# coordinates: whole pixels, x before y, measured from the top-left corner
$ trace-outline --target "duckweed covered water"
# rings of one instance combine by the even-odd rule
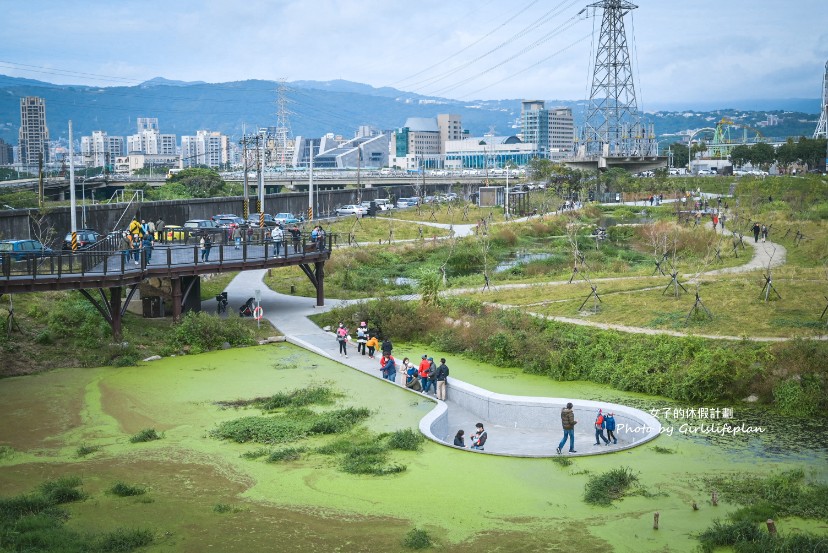
[[[330,408],[369,408],[372,412],[364,430],[377,433],[413,428],[434,405],[429,400],[286,344],[167,359],[135,368],[70,369],[0,381],[1,444],[14,450],[0,460],[0,488],[3,496],[26,492],[47,478],[80,474],[92,499],[71,507],[69,524],[79,529],[107,529],[138,521],[164,537],[148,551],[267,550],[277,543],[286,551],[398,551],[411,527],[422,528],[448,551],[512,550],[627,551],[694,551],[698,544],[694,536],[737,507],[723,502],[713,508],[701,477],[712,474],[747,473],[767,474],[777,469],[803,468],[810,478],[828,482],[828,452],[824,443],[815,443],[817,422],[784,418],[747,405],[691,406],[656,397],[619,392],[589,383],[564,383],[448,356],[453,376],[497,392],[626,403],[645,410],[670,409],[669,416],[658,415],[664,425],[679,426],[672,410],[705,407],[734,409],[733,424],[764,426],[766,433],[737,436],[675,433],[662,435],[651,444],[612,455],[576,459],[567,467],[545,459],[513,459],[461,452],[426,441],[420,451],[392,451],[392,462],[407,465],[405,472],[381,477],[346,474],[330,456],[304,454],[299,460],[273,463],[241,456],[262,446],[219,441],[209,434],[220,423],[261,412],[255,409],[226,408],[215,402],[254,398],[314,386],[328,386],[343,395]],[[591,507],[582,500],[588,476],[622,466],[635,470],[644,493],[623,499],[608,507]],[[120,481],[146,489],[145,500],[115,498],[104,492]],[[778,521],[780,532],[803,528],[825,533],[824,525],[808,521]],[[163,440],[134,444],[128,438],[148,427],[163,433]],[[294,447],[318,447],[332,437],[295,441]],[[100,447],[85,457],[76,456],[79,445]],[[662,529],[652,531],[652,515],[659,510]],[[216,514],[214,505],[233,505],[232,513]],[[655,445],[675,451],[671,456],[654,452]],[[496,428],[489,428],[489,439],[496,439]]]

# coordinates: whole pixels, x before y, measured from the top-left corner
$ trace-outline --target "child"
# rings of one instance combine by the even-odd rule
[[[357,352],[363,354],[361,355],[366,355],[366,343],[368,335],[368,330],[366,322],[362,321],[360,324],[357,331]]]
[[[369,336],[369,337],[365,344],[368,350],[369,359],[374,359],[374,355],[375,351],[379,344],[378,339],[374,336]]]
[[[339,323],[339,326],[336,332],[336,338],[339,344],[339,353],[347,358],[347,352],[348,330],[343,323]]]

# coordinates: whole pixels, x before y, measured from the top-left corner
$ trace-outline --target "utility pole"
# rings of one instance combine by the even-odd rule
[[[259,225],[261,229],[265,227],[264,207],[265,199],[265,161],[266,153],[265,149],[266,143],[266,129],[261,131],[261,158],[260,171],[259,175],[260,177],[258,199]]]
[[[247,144],[248,138],[244,132],[244,127],[243,129],[243,136],[241,141],[243,148],[243,204],[242,208],[243,214],[243,218],[246,222],[249,216],[249,194],[248,173]]]
[[[309,190],[308,207],[307,211],[308,217],[307,217],[309,222],[314,220],[314,211],[313,168],[314,148],[313,143],[313,139],[308,139],[310,152],[309,157]]]
[[[74,164],[72,152],[73,148],[73,133],[72,122],[70,119],[68,123],[69,128],[70,172],[70,218],[71,246],[73,252],[77,250],[77,228],[76,205],[76,197],[74,173]]]
[[[42,209],[44,206],[44,193],[43,170],[43,153],[39,151],[38,156],[38,195],[39,207]]]

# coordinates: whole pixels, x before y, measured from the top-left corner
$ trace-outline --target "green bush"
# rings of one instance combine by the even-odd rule
[[[278,462],[292,461],[299,460],[306,449],[304,448],[286,448],[274,451],[268,456],[267,461],[271,463]]]
[[[146,493],[146,489],[141,487],[129,485],[123,482],[118,482],[108,489],[108,492],[119,497],[126,497],[142,495]]]
[[[96,452],[100,450],[100,446],[92,446],[85,444],[83,444],[77,448],[76,453],[77,457],[84,457],[88,455]]]
[[[612,501],[623,497],[628,488],[638,482],[638,478],[629,467],[619,467],[599,475],[591,476],[586,484],[584,498],[587,503],[604,506],[610,505]]]
[[[39,488],[39,492],[46,500],[55,505],[74,502],[84,499],[87,495],[77,489],[82,483],[79,477],[68,476],[53,480],[47,481],[41,484]]]
[[[813,375],[807,375],[796,379],[792,378],[778,383],[773,390],[774,401],[778,409],[783,413],[787,415],[802,417],[811,417],[820,411],[820,405],[825,399],[823,390],[819,383]]]
[[[392,449],[414,451],[419,450],[425,439],[420,432],[412,429],[404,429],[393,432],[388,439],[388,446]]]
[[[106,344],[111,338],[111,331],[107,323],[94,306],[80,295],[73,293],[53,303],[47,313],[48,334],[50,339],[64,339],[76,347],[83,348],[98,349],[102,343]]]
[[[254,345],[255,341],[253,329],[245,325],[245,320],[238,318],[223,318],[204,312],[189,312],[183,318],[181,322],[173,327],[171,334],[171,345],[179,349],[189,345],[192,353],[198,353],[219,348],[226,342],[233,346]]]
[[[152,543],[154,539],[153,533],[145,529],[119,529],[102,536],[98,541],[97,550],[103,553],[114,552],[129,552]]]
[[[130,443],[139,443],[152,441],[161,439],[161,437],[154,428],[149,428],[143,430],[136,434],[130,437]]]
[[[433,545],[433,541],[427,531],[413,527],[405,536],[402,543],[404,547],[411,549],[417,550],[429,548]]]

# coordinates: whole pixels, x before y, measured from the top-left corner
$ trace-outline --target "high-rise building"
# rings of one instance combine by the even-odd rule
[[[522,102],[521,118],[522,136],[523,143],[536,143],[539,156],[555,160],[566,158],[573,153],[575,134],[574,120],[570,108],[560,108],[546,109],[544,100],[528,100]]]
[[[7,143],[2,139],[0,139],[0,166],[5,165],[10,165],[14,163],[13,150],[13,146]]]
[[[20,100],[21,125],[19,132],[19,162],[27,166],[37,166],[41,153],[45,165],[49,160],[49,132],[46,124],[45,105],[45,99],[38,97],[25,97]]]
[[[205,130],[198,130],[195,136],[182,136],[181,143],[181,166],[186,168],[204,165],[213,168],[221,167],[229,162],[230,158],[228,137],[218,132],[213,132]]]
[[[441,155],[445,155],[446,151],[445,147],[448,140],[462,140],[462,132],[461,116],[454,114],[438,114],[437,120],[440,136],[439,146]]]
[[[99,167],[110,166],[114,164],[116,157],[124,155],[124,138],[119,136],[108,136],[105,131],[93,131],[92,136],[83,136],[81,139],[81,154],[84,164],[88,167]]]
[[[143,131],[159,131],[158,118],[148,118],[138,117],[136,121],[137,127],[137,132],[140,133]]]
[[[127,153],[142,153],[152,155],[157,155],[168,156],[175,155],[177,150],[177,144],[176,135],[172,134],[161,134],[158,127],[158,122],[157,118],[137,118],[138,124],[138,133],[127,137]]]

